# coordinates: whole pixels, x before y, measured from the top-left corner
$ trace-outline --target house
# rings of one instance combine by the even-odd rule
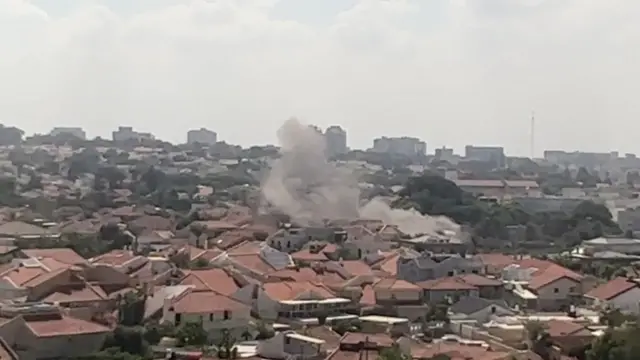
[[[12,221],[0,225],[0,238],[4,238],[16,240],[26,240],[33,241],[53,239],[59,237],[59,233],[52,232],[42,227],[21,221]]]
[[[292,228],[288,227],[286,228],[282,228],[267,238],[266,242],[270,246],[276,249],[286,252],[293,252],[303,248],[303,247],[307,242],[312,241],[312,238],[306,234],[305,230],[301,228]]]
[[[207,332],[211,340],[216,341],[222,339],[224,329],[234,338],[238,339],[247,337],[251,315],[251,308],[243,303],[221,294],[211,291],[200,291],[192,289],[181,293],[177,297],[165,298],[161,322],[168,322],[176,326],[178,326],[186,322],[194,322],[201,323],[203,327]]]
[[[485,299],[483,298],[471,296],[461,298],[458,302],[451,305],[448,312],[452,313],[452,318],[472,319],[481,324],[488,322],[493,316],[511,316],[515,314],[513,310],[512,311],[504,300]]]
[[[618,277],[593,289],[584,295],[588,302],[599,308],[605,308],[610,307],[626,313],[640,314],[640,286],[635,282],[622,277]]]
[[[480,274],[484,273],[484,266],[478,259],[462,257],[458,255],[453,255],[446,257],[443,260],[437,261],[441,258],[435,258],[431,255],[424,253],[417,257],[402,257],[398,259],[397,266],[397,277],[404,280],[415,283],[432,279],[436,279],[449,276],[453,276],[463,274]]]
[[[260,342],[257,347],[257,355],[262,358],[282,360],[291,358],[310,359],[317,358],[326,355],[323,349],[325,344],[324,340],[305,335],[292,331],[278,332],[274,337]]]
[[[532,180],[476,180],[472,179],[464,180],[460,179],[455,181],[456,185],[465,191],[478,195],[501,198],[506,196],[525,195],[534,197],[540,195],[540,188],[538,183]]]
[[[568,306],[582,298],[582,286],[583,276],[561,266],[545,260],[533,259],[523,259],[504,268],[502,278],[509,283],[509,299],[524,307],[535,306],[538,310],[547,311],[556,311],[568,308]]]
[[[606,251],[611,251],[626,254],[640,254],[640,240],[636,239],[612,237],[607,238],[603,237],[599,237],[594,239],[583,241],[581,247],[586,249],[590,249],[591,252]]]
[[[88,266],[89,262],[84,258],[78,254],[74,250],[67,248],[54,248],[50,249],[24,249],[20,250],[20,254],[25,258],[50,258],[55,260],[61,263],[66,264],[70,266],[74,265],[83,266]]]
[[[56,306],[44,304],[30,304],[28,305],[3,305],[0,309],[0,315],[5,318],[5,322],[0,322],[0,335],[14,350],[21,359],[32,359],[75,358],[86,356],[100,350],[110,329],[99,324],[65,315]]]
[[[321,284],[310,281],[299,281],[295,282],[286,281],[277,283],[252,284],[248,285],[239,290],[233,297],[246,304],[251,304],[253,310],[263,319],[283,321],[287,322],[298,321],[306,321],[310,319],[317,321],[318,316],[323,315],[329,317],[342,315],[348,310],[354,307],[351,299],[338,297],[330,290]]]
[[[429,280],[417,283],[423,290],[423,300],[430,303],[451,302],[456,302],[457,300],[468,296],[479,297],[479,291],[477,287],[471,285],[456,277],[446,277],[433,280]]]
[[[372,287],[375,294],[376,304],[381,305],[389,305],[393,306],[414,304],[418,305],[421,304],[422,296],[422,288],[416,285],[403,280],[392,278],[386,278],[378,281],[373,284]]]
[[[545,322],[546,331],[549,336],[551,343],[558,349],[561,354],[567,355],[573,350],[581,348],[590,343],[594,340],[595,336],[593,333],[582,324],[575,322],[563,320],[554,320],[556,319]]]
[[[167,230],[144,230],[135,240],[137,247],[138,252],[149,251],[159,251],[166,248],[170,246],[170,240],[174,238],[175,234],[171,231]]]
[[[0,298],[5,299],[14,299],[23,298],[31,300],[36,300],[53,292],[57,286],[68,284],[74,271],[71,267],[49,258],[44,258],[40,259],[35,259],[15,260],[15,264],[5,269],[0,274]]]
[[[235,274],[229,269],[225,269],[213,268],[215,269],[191,270],[185,271],[185,277],[179,281],[179,285],[188,285],[199,291],[213,291],[227,296],[231,296],[239,290],[241,286],[247,284],[247,280],[238,281],[240,274]]]
[[[498,299],[502,298],[504,288],[504,284],[500,281],[496,279],[487,277],[480,275],[471,273],[471,274],[460,275],[456,277],[464,282],[477,288],[479,293],[479,297],[483,298],[492,299]]]

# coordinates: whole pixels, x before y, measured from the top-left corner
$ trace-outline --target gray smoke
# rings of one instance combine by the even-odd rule
[[[274,162],[268,175],[262,185],[262,196],[272,207],[289,216],[292,220],[300,225],[319,225],[325,220],[337,220],[363,218],[380,220],[388,224],[397,225],[402,232],[409,234],[432,234],[444,230],[458,231],[459,226],[446,217],[434,217],[424,216],[414,210],[392,209],[381,199],[374,199],[360,207],[360,191],[357,180],[348,169],[340,168],[329,162],[326,156],[326,143],[324,137],[316,128],[302,124],[294,118],[284,123],[277,133],[281,148],[281,157]]]

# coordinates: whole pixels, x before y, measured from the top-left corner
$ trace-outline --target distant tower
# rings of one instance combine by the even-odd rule
[[[535,113],[533,110],[531,114],[530,127],[530,156],[532,160],[535,156]]]

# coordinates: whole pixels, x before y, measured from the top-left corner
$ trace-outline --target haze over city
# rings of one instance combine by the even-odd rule
[[[182,142],[186,128],[208,127],[217,131],[226,141],[243,145],[276,143],[275,131],[284,120],[292,116],[323,127],[337,123],[349,131],[349,147],[366,149],[376,136],[414,136],[425,140],[431,149],[445,144],[460,151],[465,144],[501,145],[512,154],[529,154],[530,112],[536,110],[536,150],[559,148],[572,150],[638,152],[635,135],[640,130],[638,105],[632,100],[640,75],[636,68],[640,38],[634,15],[640,12],[640,2],[629,0],[428,1],[378,0],[328,0],[136,1],[111,0],[84,2],[41,0],[28,1],[1,0],[0,9],[0,116],[5,124],[18,126],[29,133],[44,133],[57,125],[84,127],[89,136],[108,136],[117,125],[129,125],[169,141]]]

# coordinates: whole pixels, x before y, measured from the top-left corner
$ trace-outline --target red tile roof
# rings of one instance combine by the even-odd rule
[[[214,291],[227,296],[231,295],[237,291],[239,287],[234,278],[223,269],[217,269],[195,270],[188,271],[186,276],[180,281],[180,285],[195,285],[195,289],[200,290],[205,290]]]
[[[50,249],[25,249],[21,251],[29,257],[34,258],[51,258],[59,262],[69,265],[81,265],[88,264],[88,261],[71,249],[67,248],[54,248]]]
[[[612,299],[630,290],[638,287],[638,284],[627,279],[622,277],[618,277],[608,282],[593,289],[584,295],[587,297],[598,299],[602,301],[607,301]]]
[[[447,277],[433,280],[429,280],[416,284],[426,290],[434,291],[443,290],[477,290],[477,287],[471,285],[460,279],[456,277]]]
[[[173,302],[173,308],[176,313],[207,314],[215,312],[248,309],[246,305],[229,297],[223,295],[212,291],[187,291]]]
[[[307,293],[314,293],[319,297],[324,299],[337,297],[329,289],[322,285],[307,281],[302,282],[290,282],[268,283],[263,284],[263,289],[265,292],[271,299],[281,301],[292,300],[296,300],[298,296]]]
[[[527,286],[531,289],[536,290],[553,283],[561,279],[569,279],[578,283],[582,280],[582,276],[570,270],[555,264],[553,264],[542,270],[536,271],[533,275]]]
[[[292,254],[291,255],[294,260],[310,262],[315,261],[328,261],[329,259],[322,251],[318,252],[313,252],[312,253],[310,249],[303,249],[301,250],[296,252]]]
[[[41,320],[25,320],[27,327],[38,337],[46,337],[65,336],[91,334],[106,333],[112,331],[103,325],[67,316],[60,316],[56,318],[48,318]]]
[[[371,267],[364,262],[360,260],[351,260],[347,261],[341,261],[340,264],[347,272],[353,276],[369,275],[373,275],[373,271],[372,271]]]

